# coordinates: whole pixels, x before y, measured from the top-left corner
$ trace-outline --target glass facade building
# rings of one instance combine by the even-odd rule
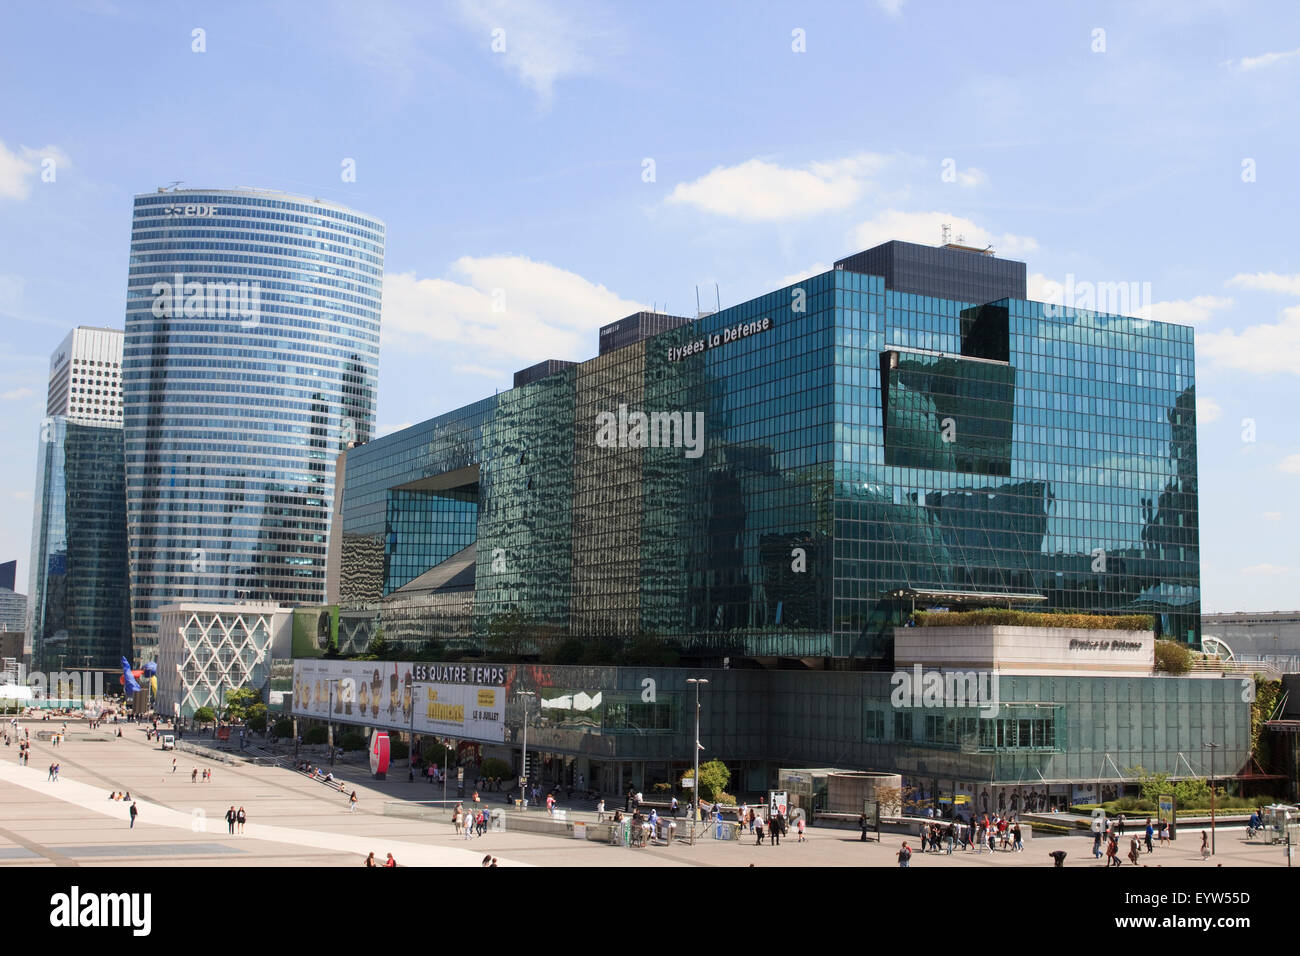
[[[33,670],[58,670],[87,667],[120,667],[120,658],[131,653],[128,589],[123,432],[121,426],[79,424],[59,415],[43,422],[38,450],[29,591],[28,645],[24,654]]]
[[[1113,798],[1138,780],[1137,767],[1179,779],[1209,776],[1212,761],[1221,780],[1247,763],[1251,750],[1251,708],[1240,680],[1205,677],[1104,677],[999,674],[996,708],[898,707],[891,703],[892,675],[878,672],[502,664],[505,735],[499,748],[477,737],[484,756],[499,756],[521,766],[525,702],[516,692],[528,690],[529,754],[547,785],[574,786],[578,775],[608,793],[624,793],[629,783],[648,793],[656,783],[675,781],[691,766],[696,694],[687,677],[708,678],[700,696],[700,733],[710,755],[723,760],[733,773],[729,793],[757,793],[776,785],[780,767],[829,767],[896,772],[930,799],[967,797],[967,806],[985,810],[1071,804]],[[405,732],[410,725],[400,717],[390,723],[336,715],[335,719]],[[294,701],[295,714],[310,714],[305,701]],[[473,742],[477,736],[467,728],[455,738]],[[373,664],[386,674],[393,663]]]
[[[508,622],[539,638],[665,640],[700,662],[745,658],[836,658],[876,667],[892,657],[892,632],[928,590],[947,605],[977,595],[1071,611],[1154,614],[1160,635],[1200,643],[1194,360],[1191,328],[1027,301],[1023,265],[970,250],[895,243],[842,260],[835,269],[691,322],[623,322],[596,358],[555,369],[508,391],[349,451],[343,501],[340,607],[382,612],[385,596],[476,542],[471,630],[480,649]],[[462,639],[464,624],[447,627],[446,638]]]
[[[139,195],[134,201],[123,373],[126,477],[133,635],[138,655],[149,658],[156,648],[158,608],[176,602],[226,602],[240,599],[318,604],[324,597],[326,549],[337,453],[373,435],[385,234],[384,223],[331,202],[257,190],[183,190]]]

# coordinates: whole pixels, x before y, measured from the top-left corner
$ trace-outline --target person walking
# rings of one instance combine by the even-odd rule
[[[47,782],[53,781],[55,777],[55,773],[54,771],[55,765],[51,763],[48,769],[48,773]]]
[[[1153,852],[1153,844],[1154,828],[1149,817],[1146,822],[1144,834],[1147,853],[1149,854]]]
[[[129,810],[130,822],[130,828],[133,829],[138,813],[137,806],[133,801]]]
[[[349,798],[349,813],[355,813],[357,808],[358,800],[357,794],[355,790],[353,790]]]
[[[912,852],[906,841],[904,841],[897,855],[900,868],[909,868]]]
[[[755,832],[757,837],[755,846],[762,845],[764,841],[764,826],[761,816],[756,815],[755,820]]]
[[[237,831],[240,835],[244,833],[244,828],[246,823],[247,817],[244,807],[240,806],[237,812],[236,820],[237,826]]]
[[[60,764],[56,761],[53,766],[53,773],[54,781],[57,782],[59,778],[60,768]]]
[[[806,842],[805,837],[805,822],[803,817],[799,817],[796,822],[797,836],[797,842],[800,843]]]
[[[859,816],[860,842],[867,842],[867,835],[868,821],[865,811]]]
[[[1208,861],[1210,857],[1210,851],[1209,840],[1207,832],[1203,829],[1200,852],[1203,861]]]
[[[1128,853],[1128,857],[1133,864],[1137,865],[1139,861],[1140,847],[1137,837],[1135,836],[1131,838],[1130,844],[1130,848]]]
[[[171,772],[175,773],[177,769],[177,759],[174,757],[172,761]]]
[[[603,797],[598,801],[596,809],[597,815],[597,821],[598,823],[602,822],[605,814],[605,801]]]
[[[1101,830],[1099,825],[1094,824],[1093,837],[1093,856],[1098,859],[1102,858],[1101,843]]]
[[[198,774],[199,772],[197,767],[192,770],[191,782],[193,783],[197,782],[198,778]]]
[[[678,814],[679,806],[677,798],[674,795],[671,799],[671,804],[670,806],[671,814],[674,820],[677,818]]]
[[[783,821],[781,816],[778,814],[769,818],[769,842],[773,845],[780,845],[780,840],[783,829]]]
[[[237,818],[235,807],[232,805],[225,816],[226,821],[228,825],[228,833],[233,835],[235,831],[235,826]]]

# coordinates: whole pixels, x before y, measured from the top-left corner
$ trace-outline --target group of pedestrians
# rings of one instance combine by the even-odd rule
[[[232,805],[225,816],[226,821],[228,825],[228,832],[231,834],[243,834],[247,818],[246,812],[243,806],[239,806],[238,810]]]
[[[59,778],[60,765],[56,762],[50,764],[48,773],[47,782],[52,781],[57,782]]]
[[[475,836],[483,836],[487,831],[489,821],[485,807],[480,804],[476,793],[474,804],[469,809],[458,803],[453,811],[452,820],[454,830],[463,833],[463,839],[468,840]]]
[[[212,771],[209,769],[202,769],[202,780],[205,782],[211,782],[212,778]],[[191,778],[192,783],[198,781],[200,777],[200,772],[199,768],[193,768]],[[175,759],[173,759],[173,772],[175,765]]]
[[[1099,820],[1093,824],[1093,854],[1096,859],[1105,858],[1107,867],[1122,867],[1120,839],[1125,835],[1125,821],[1122,814],[1114,824],[1108,822],[1103,826]],[[1168,820],[1154,821],[1148,816],[1143,829],[1141,842],[1136,834],[1131,837],[1127,851],[1127,857],[1131,863],[1138,866],[1144,844],[1147,855],[1152,853],[1157,838],[1161,846],[1167,845],[1170,840]]]
[[[375,854],[371,850],[363,865],[366,867],[396,868],[397,864],[392,854],[388,852],[386,861],[382,864],[378,864],[375,859]],[[493,865],[496,865],[494,860]]]

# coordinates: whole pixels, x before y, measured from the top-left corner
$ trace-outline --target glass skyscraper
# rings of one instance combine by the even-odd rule
[[[385,232],[384,223],[332,202],[260,190],[180,190],[139,195],[134,200],[123,381],[132,628],[137,656],[148,659],[156,649],[158,608],[169,603],[251,600],[312,604],[324,598],[326,547],[337,453],[351,444],[370,440],[374,426]]]
[[[26,653],[34,670],[58,670],[86,667],[119,667],[121,656],[130,654],[126,521],[123,458],[123,432],[121,426],[83,424],[55,415],[42,423],[38,453],[30,571],[28,645]]]
[[[1101,613],[1151,613],[1162,636],[1199,644],[1199,571],[1193,340],[1188,327],[1026,301],[1025,266],[970,249],[894,242],[840,261],[834,269],[695,321],[665,317],[638,335],[602,336],[600,355],[585,362],[543,365],[516,388],[350,451],[344,488],[341,605],[398,614],[390,593],[474,543],[473,633],[490,655],[503,626],[575,642],[664,640],[695,660],[825,658],[889,661],[893,631],[914,608],[987,604]],[[619,420],[614,442],[601,439],[602,414]],[[683,427],[703,416],[696,449]],[[407,627],[415,610],[408,599],[399,610]]]

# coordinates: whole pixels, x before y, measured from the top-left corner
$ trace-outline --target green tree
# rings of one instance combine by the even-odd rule
[[[283,738],[288,738],[293,736],[293,723],[291,718],[281,718],[274,723],[273,727],[273,731],[276,737]]]
[[[1159,640],[1155,644],[1155,670],[1173,675],[1184,674],[1191,670],[1193,656],[1188,648],[1182,644],[1175,641]]]
[[[259,701],[248,708],[245,714],[244,720],[250,730],[259,733],[265,732],[268,720],[268,710],[267,705]]]
[[[242,721],[246,719],[250,708],[261,701],[259,692],[251,687],[242,687],[229,690],[225,695],[224,702],[224,719],[228,721]]]
[[[388,659],[393,650],[384,635],[381,626],[375,632],[368,645],[366,656],[376,659]]]
[[[716,759],[699,765],[700,778],[698,782],[700,800],[712,801],[722,794],[730,780],[730,771],[722,761]],[[693,774],[693,770],[684,772],[682,779],[688,778]]]
[[[1169,781],[1169,774],[1163,773],[1149,772],[1139,765],[1126,771],[1127,775],[1137,778],[1142,799],[1158,806],[1159,796],[1175,793],[1172,785]]]
[[[426,739],[421,742],[420,752],[425,764],[431,763],[436,764],[441,768],[445,768],[454,761],[454,751],[449,750],[436,740]]]
[[[1260,764],[1266,771],[1272,766],[1272,754],[1269,735],[1265,733],[1265,723],[1272,715],[1282,692],[1281,680],[1268,680],[1259,674],[1254,676],[1255,686],[1255,698],[1251,705],[1251,750]]]
[[[217,716],[213,708],[205,705],[197,709],[193,716],[194,721],[202,726],[208,724],[213,723],[217,720]]]

